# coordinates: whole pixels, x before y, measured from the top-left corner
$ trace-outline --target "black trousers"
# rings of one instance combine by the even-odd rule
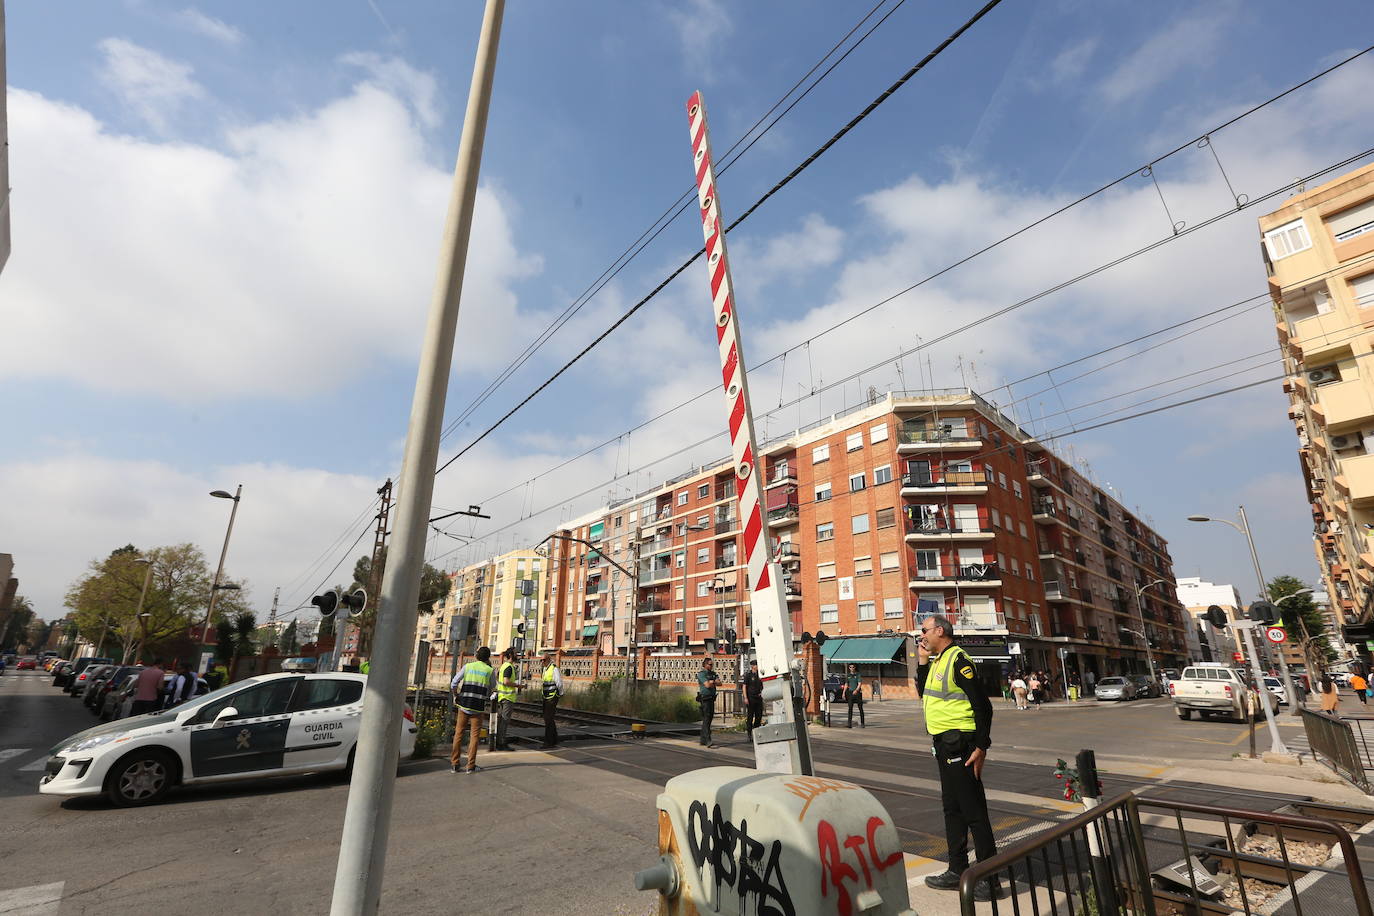
[[[996,845],[988,814],[985,792],[981,780],[975,777],[972,767],[966,766],[968,755],[974,748],[972,732],[946,732],[933,738],[941,786],[950,870],[960,873],[969,867],[968,846],[971,833],[978,860],[987,860],[997,853]]]
[[[848,724],[852,726],[854,710],[855,706],[858,706],[860,721],[861,725],[865,724],[864,709],[864,703],[861,691],[856,691],[847,695],[848,715]]]
[[[542,711],[545,728],[544,745],[556,745],[559,739],[555,721],[555,716],[558,703],[558,697],[544,697]]]
[[[764,711],[764,705],[762,697],[747,697],[747,727],[751,735],[753,730],[762,724]]]
[[[712,743],[712,724],[715,708],[715,700],[714,698],[707,700],[703,699],[698,701],[701,712],[700,744],[706,746]]]

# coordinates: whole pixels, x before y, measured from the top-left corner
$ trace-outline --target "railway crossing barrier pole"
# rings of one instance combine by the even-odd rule
[[[836,912],[871,916],[916,916],[909,899],[905,863],[896,827],[880,803],[863,787],[839,780],[800,775],[781,775],[738,767],[712,767],[673,777],[657,799],[659,862],[635,875],[636,888],[660,892],[659,916],[685,916],[708,912],[722,916],[752,916],[757,913],[788,913],[798,916],[833,916]]]
[[[1100,823],[1087,831],[1087,835],[1092,879],[1095,886],[1101,914],[1114,916],[1120,912],[1120,905],[1117,897],[1115,875],[1110,856],[1111,845],[1110,838],[1102,836]],[[1082,749],[1076,757],[1076,766],[1080,783],[1080,793],[1085,809],[1091,810],[1101,804],[1101,792],[1099,788],[1099,776],[1095,760],[1095,753],[1090,749]]]

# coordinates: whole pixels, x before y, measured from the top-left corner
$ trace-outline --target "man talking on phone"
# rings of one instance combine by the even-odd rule
[[[953,624],[944,616],[929,616],[921,621],[916,684],[922,699],[925,723],[931,737],[940,777],[948,852],[948,871],[924,878],[927,886],[936,889],[958,889],[961,873],[969,867],[968,842],[971,833],[978,860],[985,861],[997,853],[981,776],[990,742],[992,706],[977,679],[974,664],[965,651],[953,642]],[[1001,895],[996,877],[979,882],[974,891],[975,899],[985,902]]]

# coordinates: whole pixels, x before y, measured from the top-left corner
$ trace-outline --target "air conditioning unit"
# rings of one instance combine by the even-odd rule
[[[1339,381],[1340,377],[1338,371],[1333,367],[1324,367],[1307,371],[1307,378],[1310,383],[1315,384],[1319,384],[1330,382]]]
[[[1338,451],[1357,449],[1361,447],[1363,443],[1363,437],[1358,433],[1351,433],[1353,434],[1339,435],[1330,437],[1330,443],[1333,450]]]

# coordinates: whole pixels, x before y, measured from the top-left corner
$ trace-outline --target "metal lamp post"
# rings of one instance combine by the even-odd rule
[[[1310,669],[1314,669],[1317,667],[1311,664],[1312,660],[1308,652],[1313,641],[1309,634],[1304,621],[1299,616],[1298,623],[1302,632],[1301,649],[1304,658]],[[1274,603],[1276,607],[1281,606],[1284,601],[1304,595],[1310,595],[1314,591],[1311,587],[1301,589],[1277,599]],[[1313,675],[1316,670],[1309,670],[1309,686]]]
[[[1158,584],[1167,584],[1169,580],[1160,578],[1152,581],[1136,589],[1137,607],[1140,620],[1140,634],[1145,647],[1147,656],[1148,672],[1151,678],[1156,677],[1154,659],[1149,639],[1145,632],[1146,628],[1143,610],[1143,592],[1152,586]]]
[[[1228,525],[1243,534],[1246,539],[1257,578],[1259,601],[1269,601],[1266,581],[1261,569],[1257,551],[1244,506],[1242,504],[1239,508],[1239,524],[1233,521],[1200,515],[1187,516],[1189,521],[1200,522],[1220,522]],[[1284,654],[1281,649],[1278,653],[1280,671],[1291,714],[1295,716],[1299,715],[1296,698],[1296,693]]]
[[[240,484],[232,495],[223,490],[210,491],[212,497],[232,500],[233,504],[217,569],[212,585],[206,616],[201,630],[200,643],[201,647],[208,646],[208,628],[213,617],[218,591],[228,588],[221,584],[226,557],[238,505],[241,497],[242,485]]]
[[[689,607],[688,580],[688,554],[690,533],[694,531],[701,531],[712,530],[710,525],[697,525],[685,524],[683,535],[683,574],[682,579],[684,592],[682,609],[683,617],[683,630],[687,645],[684,649],[684,654],[688,653],[691,640],[689,625],[690,612]]]
[[[145,575],[135,616],[139,622],[141,635],[134,655],[137,657],[141,655],[147,636],[146,618],[151,616],[143,612],[144,605],[153,569],[153,560],[141,557],[134,560],[135,563],[144,564],[146,568]],[[127,654],[124,661],[127,665],[128,659]]]

